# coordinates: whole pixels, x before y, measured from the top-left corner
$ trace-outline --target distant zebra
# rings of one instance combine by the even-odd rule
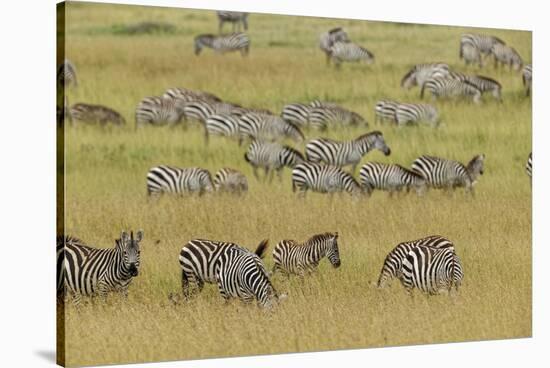
[[[508,65],[510,69],[516,70],[516,71],[521,69],[523,65],[523,61],[521,57],[517,51],[513,48],[509,46],[502,44],[494,44],[491,50],[494,60],[494,65],[496,68],[500,64],[504,65]]]
[[[320,49],[324,52],[326,56],[326,60],[327,64],[330,64],[331,54],[331,49],[334,44],[338,42],[351,42],[348,35],[342,27],[338,27],[332,29],[327,32],[325,32],[320,35],[319,44]]]
[[[380,122],[382,123],[386,121],[390,121],[392,123],[397,123],[396,113],[399,102],[392,100],[388,100],[380,100],[376,103],[375,108],[375,123]]]
[[[215,268],[216,263],[223,253],[232,248],[236,248],[246,252],[250,251],[234,243],[215,241],[203,239],[193,239],[184,245],[179,254],[179,263],[182,270],[182,292],[184,297],[188,298],[193,294],[201,291],[205,283],[216,283],[216,278]],[[267,247],[268,240],[263,240],[258,246],[255,253],[258,257],[262,258]],[[191,290],[191,286],[195,286],[197,290]]]
[[[385,156],[391,155],[391,150],[386,144],[383,135],[380,131],[375,131],[361,135],[355,139],[348,141],[338,141],[326,138],[321,138],[310,140],[306,145],[305,151],[307,160],[314,163],[320,162],[336,166],[343,166],[352,165],[352,173],[354,173],[358,164],[365,155],[372,150],[376,149],[383,152]]]
[[[416,172],[424,178],[430,187],[437,188],[454,189],[457,187],[465,187],[466,191],[473,193],[473,187],[476,183],[479,175],[483,174],[485,155],[475,155],[466,166],[459,162],[452,160],[445,159],[432,156],[423,155],[415,160],[412,165],[412,170]]]
[[[528,157],[528,158],[525,169],[527,174],[531,179],[532,175],[532,152],[531,152]]]
[[[244,33],[232,33],[232,34],[216,36],[211,34],[203,34],[196,37],[194,41],[195,45],[195,55],[199,55],[203,48],[207,47],[213,49],[217,53],[223,54],[228,52],[239,51],[243,57],[244,56],[248,55],[250,47],[250,38]]]
[[[295,124],[288,122],[277,116],[257,113],[248,113],[241,116],[239,120],[240,127],[240,131],[243,136],[251,139],[280,140],[287,138],[300,142],[304,140],[304,136],[302,132]]]
[[[78,87],[77,73],[76,68],[73,63],[69,59],[65,59],[61,65],[59,65],[57,72],[57,79],[58,87],[64,88],[71,87]]]
[[[319,101],[320,100],[314,100],[309,103],[296,103],[288,104],[284,106],[281,113],[281,117],[286,121],[290,122],[300,127],[304,127],[308,125],[310,120],[310,113],[313,108],[324,107],[337,107],[337,105],[332,103]]]
[[[124,125],[126,122],[124,118],[116,111],[112,109],[105,106],[100,105],[96,105],[81,103],[77,103],[70,108],[70,116],[75,120],[87,123],[98,123],[103,126],[110,122],[115,125]]]
[[[422,176],[415,172],[396,164],[385,164],[374,162],[369,162],[362,166],[359,173],[360,182],[366,193],[371,193],[374,189],[388,191],[391,197],[394,192],[401,192],[404,187],[408,193],[412,189],[416,190],[418,195],[422,195],[426,190],[427,185],[425,180]]]
[[[531,92],[532,84],[532,65],[530,64],[526,64],[523,69],[522,74],[522,81],[524,86],[526,90],[526,96],[530,96]]]
[[[436,127],[440,122],[439,114],[437,110],[434,106],[427,104],[419,104],[403,103],[399,103],[396,110],[395,114],[398,126],[402,126],[411,123],[428,122],[432,127]]]
[[[464,60],[465,64],[468,65],[475,63],[477,63],[479,67],[483,67],[482,60],[482,55],[480,51],[474,44],[467,42],[460,44],[459,57],[460,59]]]
[[[139,230],[134,238],[134,232],[127,233],[123,231],[120,238],[115,241],[115,247],[111,249],[103,249],[93,248],[76,238],[69,236],[57,236],[57,289],[58,297],[62,297],[72,293],[75,304],[79,304],[82,296],[92,296],[97,295],[104,297],[108,292],[117,291],[127,296],[129,286],[133,277],[138,276],[140,264],[140,243],[143,237],[143,231]]]
[[[497,81],[491,78],[483,76],[478,75],[474,76],[464,74],[456,72],[451,72],[449,75],[450,78],[459,80],[470,84],[476,87],[482,94],[486,92],[490,92],[494,98],[500,102],[502,102],[502,85]]]
[[[293,168],[296,165],[304,161],[304,156],[294,148],[274,142],[268,142],[260,140],[254,140],[249,147],[244,156],[245,159],[253,168],[254,177],[259,178],[257,171],[258,168],[263,168],[265,172],[264,179],[271,181],[273,176],[273,172],[276,172],[280,180],[282,180],[282,168],[287,167]]]
[[[337,68],[339,68],[342,62],[365,62],[366,64],[370,64],[374,63],[375,58],[373,53],[363,47],[351,42],[336,42],[331,46],[330,51],[330,58]]]
[[[236,110],[240,112],[241,106],[230,103],[220,102],[211,102],[200,100],[195,101],[186,102],[183,108],[184,112],[184,118],[187,120],[191,119],[199,122],[205,124],[207,119],[214,115],[219,114],[229,114],[233,115]]]
[[[198,167],[188,168],[177,168],[164,165],[160,165],[150,169],[147,175],[147,191],[148,195],[158,195],[164,193],[180,194],[180,195],[197,192],[199,196],[206,193],[215,191],[209,171]]]
[[[321,193],[333,193],[346,191],[354,196],[360,195],[362,191],[360,186],[352,175],[343,171],[340,167],[315,163],[304,162],[295,166],[292,172],[292,186],[293,192],[299,191],[300,196],[304,197],[308,190]]]
[[[437,62],[439,63],[432,63],[418,64],[412,67],[402,79],[401,82],[401,88],[409,89],[415,86],[419,86],[422,87],[427,80],[434,78],[439,78],[448,76],[450,69],[448,64]]]
[[[231,168],[224,167],[217,171],[214,177],[213,184],[216,192],[224,192],[236,194],[246,193],[248,190],[248,182],[246,176],[239,171]]]
[[[178,99],[159,97],[147,97],[140,101],[140,102],[136,108],[135,114],[136,124],[136,129],[146,124],[157,126],[164,125],[168,125],[173,126],[180,123],[184,115],[184,110],[185,102]]]
[[[362,116],[357,113],[338,106],[321,106],[319,107],[315,107],[310,110],[309,117],[309,124],[314,128],[321,130],[327,129],[328,127],[336,125],[345,126],[352,126],[363,125],[364,127],[368,127],[368,123]]]
[[[248,13],[244,12],[221,11],[217,11],[217,15],[219,23],[219,33],[222,33],[223,26],[225,22],[231,23],[233,27],[233,32],[240,31],[241,23],[245,31],[248,29]]]
[[[236,138],[241,146],[242,142],[242,136],[240,130],[240,125],[239,118],[230,114],[218,114],[210,116],[206,119],[205,124],[205,137],[208,142],[210,135],[222,136],[232,138]]]
[[[300,243],[294,240],[283,240],[278,243],[273,252],[274,265],[272,273],[275,274],[276,270],[280,270],[287,275],[292,274],[305,275],[306,272],[311,272],[315,270],[323,258],[327,257],[333,267],[338,268],[341,264],[338,246],[338,233],[327,233],[319,234],[313,236],[303,243]]]
[[[491,54],[491,50],[494,45],[499,44],[503,45],[506,43],[495,36],[480,34],[467,33],[461,36],[460,44],[459,57],[465,61],[467,65],[476,61],[481,68],[482,66],[482,58],[484,54],[486,56]]]
[[[425,82],[421,90],[421,97],[422,99],[426,90],[430,91],[433,99],[442,98],[448,98],[471,97],[473,102],[477,104],[481,102],[481,91],[474,85],[466,81],[448,78],[438,78],[434,79],[431,79]]]
[[[190,102],[199,100],[213,103],[222,101],[219,97],[211,93],[203,91],[192,90],[186,88],[179,87],[175,88],[170,88],[164,93],[162,97],[169,98],[180,99],[186,102]]]

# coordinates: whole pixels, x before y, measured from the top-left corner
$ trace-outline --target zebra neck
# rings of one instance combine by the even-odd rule
[[[308,245],[307,257],[310,262],[318,263],[326,254],[326,247],[324,243],[314,243]]]
[[[373,142],[372,144],[370,137],[366,137],[360,140],[352,141],[355,146],[355,149],[360,153],[361,157],[370,151],[372,147]]]
[[[111,270],[110,274],[114,276],[113,280],[124,281],[132,278],[123,261],[122,251],[118,245],[114,250],[114,253],[112,257],[110,257],[110,263],[108,269]]]

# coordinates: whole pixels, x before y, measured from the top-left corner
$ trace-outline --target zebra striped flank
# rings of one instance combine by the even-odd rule
[[[374,162],[369,162],[361,167],[359,175],[361,184],[365,192],[370,193],[375,189],[380,190],[389,191],[390,196],[395,192],[401,192],[404,187],[408,193],[412,188],[416,191],[418,195],[423,195],[426,190],[427,185],[425,180],[422,176],[415,172],[396,164],[385,164]]]
[[[257,139],[264,140],[280,140],[287,138],[300,142],[304,140],[304,135],[300,129],[294,124],[284,120],[281,117],[272,115],[255,113],[247,113],[239,118],[240,130],[242,136],[249,138],[253,140]]]
[[[301,153],[292,147],[274,142],[269,142],[262,140],[253,140],[244,156],[245,160],[253,167],[254,176],[259,179],[257,171],[258,168],[263,168],[265,172],[264,179],[271,181],[273,177],[273,172],[276,172],[280,180],[282,180],[282,168],[287,167],[292,168],[299,163],[304,162],[304,157]]]
[[[326,106],[327,105],[311,108],[309,115],[309,123],[314,129],[323,130],[333,126],[354,126],[363,125],[364,127],[368,127],[368,122],[360,114],[342,107],[333,105]]]
[[[441,62],[437,62],[435,63],[427,63],[414,65],[405,75],[402,79],[400,84],[402,88],[409,89],[415,86],[419,86],[422,87],[426,81],[433,78],[437,78],[444,77],[448,75],[450,71],[449,65]]]
[[[218,36],[211,34],[203,34],[196,37],[194,41],[195,47],[195,55],[199,55],[204,47],[211,48],[217,53],[222,54],[230,52],[239,51],[243,57],[249,54],[250,42],[249,36],[241,32]]]
[[[225,167],[217,171],[214,177],[213,183],[214,187],[217,192],[225,192],[235,194],[247,193],[248,189],[248,183],[247,179],[245,175],[239,171],[234,169]]]
[[[136,125],[136,129],[146,124],[155,126],[168,125],[172,126],[180,123],[184,115],[184,110],[185,102],[179,99],[166,98],[162,97],[147,97],[142,99],[136,108],[135,115]]]
[[[363,62],[367,64],[372,64],[375,60],[374,54],[365,48],[351,42],[335,42],[330,48],[330,58],[337,68],[339,68],[342,62]]]
[[[379,100],[375,105],[375,123],[383,123],[387,121],[393,123],[397,123],[396,113],[399,102],[392,100],[385,99],[383,100]]]
[[[326,193],[347,192],[354,196],[362,194],[361,187],[352,175],[343,171],[340,167],[307,162],[305,162],[295,166],[292,172],[292,186],[293,192],[299,191],[299,193],[303,198],[308,190],[315,192]]]
[[[242,136],[240,131],[240,127],[239,118],[230,114],[215,114],[217,115],[212,115],[206,119],[205,124],[205,138],[208,143],[208,141],[210,136],[213,135],[220,136],[237,139],[240,146],[242,143]]]
[[[472,101],[477,104],[481,102],[482,93],[475,85],[465,80],[460,80],[447,77],[443,78],[438,78],[430,79],[424,83],[421,89],[420,97],[423,98],[426,90],[430,91],[433,99],[442,98],[451,98],[455,99],[460,98],[472,98]]]
[[[425,122],[429,124],[433,127],[435,127],[440,124],[439,114],[437,110],[434,106],[427,104],[420,104],[402,103],[398,103],[396,109],[395,114],[398,126],[403,126],[409,123],[415,124],[421,122]]]
[[[205,193],[213,192],[214,190],[210,173],[208,170],[197,167],[187,168],[178,168],[165,165],[151,167],[147,175],[147,191],[148,195],[157,195],[165,193],[178,194],[180,195],[196,193],[200,196]]]

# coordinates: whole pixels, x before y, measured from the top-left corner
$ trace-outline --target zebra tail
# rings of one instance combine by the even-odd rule
[[[265,257],[265,253],[268,247],[268,244],[269,240],[267,239],[265,239],[261,241],[257,247],[254,253],[259,257],[262,259]]]

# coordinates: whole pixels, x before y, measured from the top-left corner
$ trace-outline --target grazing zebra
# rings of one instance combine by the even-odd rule
[[[279,140],[286,138],[289,138],[297,142],[300,142],[304,140],[304,136],[300,129],[295,124],[288,122],[277,116],[257,113],[247,113],[241,116],[239,120],[241,134],[245,137],[252,139]]]
[[[224,23],[227,22],[232,23],[233,33],[235,30],[240,31],[241,23],[245,31],[248,29],[248,13],[244,12],[221,11],[217,11],[217,15],[219,22],[219,33],[221,34]]]
[[[326,56],[326,60],[327,64],[330,64],[331,54],[331,49],[334,44],[338,42],[351,42],[348,35],[342,27],[338,27],[332,29],[327,32],[325,32],[320,35],[319,44],[320,49],[324,52]]]
[[[318,106],[320,107],[315,107],[310,110],[309,119],[309,124],[314,128],[321,130],[327,129],[330,125],[352,126],[363,125],[368,128],[368,123],[362,116],[357,113],[338,106]]]
[[[388,191],[391,197],[394,192],[400,192],[404,187],[408,193],[411,189],[415,189],[418,195],[422,195],[426,191],[427,185],[426,180],[417,173],[396,164],[385,164],[374,162],[369,162],[361,167],[359,174],[360,178],[360,182],[366,193],[371,193],[374,189]]]
[[[327,102],[323,102],[318,100],[314,100],[307,104],[301,103],[294,103],[285,105],[282,110],[281,116],[284,120],[292,123],[300,127],[304,127],[308,125],[310,117],[310,112],[313,108],[324,107],[337,107],[337,105],[333,103]]]
[[[451,72],[449,76],[450,78],[459,80],[470,84],[474,86],[482,93],[490,92],[494,98],[501,102],[502,102],[502,85],[497,81],[491,78],[479,75],[473,76],[468,75],[456,72]]]
[[[418,64],[412,67],[406,75],[402,78],[401,83],[401,87],[406,89],[410,89],[415,86],[419,86],[422,87],[426,81],[432,78],[447,77],[450,71],[448,64],[437,62],[439,63],[432,63]]]
[[[199,55],[204,47],[212,48],[217,53],[223,54],[228,52],[239,51],[243,57],[244,56],[248,55],[250,46],[250,38],[244,33],[232,33],[232,34],[216,36],[211,34],[203,34],[196,37],[194,41],[195,47],[195,55]]]
[[[88,123],[98,123],[103,126],[110,122],[115,125],[122,125],[126,123],[125,119],[116,111],[112,109],[105,106],[100,105],[96,105],[81,103],[77,103],[70,108],[70,116],[76,120]]]
[[[197,101],[186,102],[184,108],[184,117],[186,120],[190,119],[198,121],[205,125],[207,119],[216,114],[229,114],[233,115],[235,111],[236,112],[240,113],[241,107],[237,105],[231,103],[219,102],[211,102],[200,100],[195,100]]]
[[[215,267],[218,260],[228,249],[235,248],[242,250],[244,252],[251,252],[246,249],[234,243],[216,241],[201,239],[193,239],[184,245],[179,254],[179,263],[182,270],[182,293],[185,298],[190,297],[193,293],[201,291],[205,283],[216,283],[216,278]],[[255,253],[258,257],[263,258],[268,242],[267,240],[263,240],[258,246]],[[191,290],[190,285],[196,286],[196,290]]]
[[[396,112],[399,104],[397,101],[384,99],[385,100],[380,100],[376,103],[375,108],[375,123],[389,121],[393,123],[397,123]]]
[[[198,192],[199,196],[207,192],[213,192],[214,189],[210,173],[209,171],[198,167],[188,168],[177,168],[164,165],[151,167],[147,175],[147,191],[148,195],[156,195],[164,193],[183,194]]]
[[[492,47],[496,44],[505,44],[505,42],[494,36],[479,34],[473,34],[469,33],[461,35],[459,57],[465,60],[466,64],[477,62],[481,68],[482,66],[482,55],[490,55]]]
[[[513,48],[509,46],[502,44],[494,44],[491,50],[491,54],[493,55],[495,69],[500,64],[504,65],[508,65],[510,69],[516,70],[516,71],[521,69],[523,65],[523,61],[521,57],[517,51]]]
[[[233,138],[237,138],[240,146],[242,143],[242,136],[240,132],[240,125],[239,118],[230,114],[218,114],[210,116],[206,119],[205,124],[205,137],[208,142],[210,134],[211,135],[223,136]]]
[[[143,237],[143,230],[136,233],[135,239],[133,231],[129,234],[123,230],[120,239],[115,240],[115,247],[111,249],[104,249],[92,248],[76,238],[69,236],[58,236],[56,249],[57,257],[57,289],[58,297],[62,297],[69,293],[73,295],[75,304],[80,304],[80,296],[91,296],[98,295],[104,297],[108,292],[117,291],[127,296],[128,289],[133,277],[138,276],[140,264],[140,243]]]
[[[179,99],[187,102],[191,102],[199,100],[214,103],[223,101],[219,97],[211,93],[202,91],[198,91],[184,88],[180,87],[170,88],[161,96],[167,98]]]
[[[350,42],[335,42],[330,48],[330,58],[334,63],[337,68],[339,68],[342,62],[364,62],[368,64],[374,63],[375,58],[373,53],[366,49],[354,43]]]
[[[295,166],[292,172],[292,186],[293,192],[299,191],[300,196],[304,197],[308,190],[321,193],[332,193],[345,191],[354,196],[360,195],[362,191],[360,186],[352,175],[343,171],[340,167],[315,163],[304,162]]]
[[[272,181],[273,172],[276,172],[280,180],[282,180],[282,169],[285,167],[293,168],[297,164],[304,162],[304,158],[302,154],[294,148],[274,142],[268,142],[260,140],[253,140],[244,156],[245,160],[253,167],[254,176],[259,179],[257,171],[258,168],[263,168],[265,172],[264,178],[266,181],[269,175],[269,181]]]
[[[528,157],[528,158],[525,169],[527,174],[531,179],[532,175],[532,152],[531,152]]]
[[[76,68],[73,63],[69,59],[65,59],[62,64],[59,65],[57,72],[57,80],[58,86],[62,88],[73,87],[78,87],[77,75]]]
[[[482,68],[482,55],[479,49],[473,44],[469,42],[465,42],[460,44],[459,58],[463,60],[467,66],[476,62]]]
[[[466,81],[462,81],[457,79],[445,78],[437,78],[426,81],[422,87],[420,95],[422,99],[426,90],[430,91],[433,99],[443,98],[471,97],[473,102],[477,104],[481,102],[481,91],[474,85]]]
[[[246,176],[239,171],[231,168],[224,167],[217,171],[214,177],[213,183],[214,187],[217,192],[226,192],[235,194],[239,194],[244,193],[248,191],[248,182]]]
[[[184,116],[184,110],[185,102],[178,99],[159,97],[147,97],[140,101],[140,102],[136,108],[135,114],[136,124],[136,129],[146,124],[158,126],[167,124],[168,125],[173,126],[181,122],[181,121]]]
[[[306,145],[305,151],[307,160],[314,163],[320,162],[336,166],[343,166],[352,165],[352,173],[354,173],[361,159],[369,152],[375,149],[383,152],[385,156],[391,155],[391,150],[386,144],[383,135],[380,131],[375,131],[361,135],[355,139],[348,141],[340,141],[324,138],[310,140]]]
[[[416,159],[412,165],[412,170],[416,172],[424,178],[429,186],[435,188],[455,189],[457,187],[465,187],[466,191],[473,193],[473,186],[476,184],[478,176],[483,174],[485,155],[481,154],[473,157],[471,161],[465,166],[461,163],[456,161],[430,156],[424,155]]]
[[[530,96],[531,92],[532,84],[532,65],[530,64],[526,64],[523,69],[522,74],[522,81],[524,86],[526,90],[526,96]]]
[[[418,123],[424,121],[429,123],[432,127],[436,127],[440,122],[439,115],[436,108],[434,106],[427,104],[421,104],[399,103],[396,110],[395,114],[397,123],[400,126],[406,125],[408,123]]]
[[[328,233],[318,234],[313,236],[306,241],[302,243],[292,240],[283,240],[278,243],[273,252],[274,265],[272,275],[279,269],[286,274],[297,274],[302,276],[307,272],[312,272],[317,268],[320,262],[324,257],[328,258],[333,267],[338,268],[341,264],[337,240],[338,236],[338,232],[332,233]]]

